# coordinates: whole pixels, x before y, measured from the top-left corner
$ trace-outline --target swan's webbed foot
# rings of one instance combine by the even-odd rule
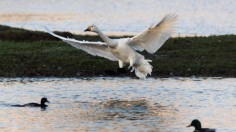
[[[129,70],[132,66],[129,66],[128,69]]]
[[[135,70],[133,66],[130,72],[133,72]]]
[[[133,66],[129,66],[128,69],[129,70],[131,71],[129,72],[133,72],[135,70]]]

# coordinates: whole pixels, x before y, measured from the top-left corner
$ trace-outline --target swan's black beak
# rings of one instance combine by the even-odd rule
[[[89,27],[83,31],[86,31],[84,32],[91,31]]]

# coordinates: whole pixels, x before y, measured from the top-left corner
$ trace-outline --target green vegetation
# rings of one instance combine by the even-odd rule
[[[72,47],[46,33],[37,31],[32,31],[0,25],[0,77],[52,77],[50,76],[59,77],[77,77],[78,75],[82,76],[117,75],[118,62],[113,62],[103,58],[90,55],[82,51]],[[175,76],[213,76],[232,77],[236,77],[236,35],[223,35],[221,36],[199,37],[171,38],[165,43],[158,52],[152,55],[145,52],[143,54],[147,59],[152,59],[153,71],[152,76],[166,77]],[[56,32],[61,35],[71,37],[81,40],[97,41],[101,41],[98,36],[80,36],[65,32]],[[125,76],[134,76],[128,72]],[[125,37],[131,37],[130,35]]]

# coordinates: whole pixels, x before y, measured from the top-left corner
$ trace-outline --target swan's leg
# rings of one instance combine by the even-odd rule
[[[134,63],[134,62],[131,58],[130,60],[130,64],[129,68],[132,67],[133,67]]]
[[[130,59],[130,66],[127,68],[132,70],[129,71],[132,72],[134,71],[134,66],[133,68],[134,63],[133,59]]]
[[[124,63],[120,60],[118,61],[119,63],[119,68],[123,68],[124,67]]]

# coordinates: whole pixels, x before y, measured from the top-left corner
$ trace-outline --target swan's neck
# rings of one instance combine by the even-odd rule
[[[113,43],[112,39],[111,39],[101,32],[102,31],[97,30],[96,32],[103,40],[108,46],[114,46]]]

